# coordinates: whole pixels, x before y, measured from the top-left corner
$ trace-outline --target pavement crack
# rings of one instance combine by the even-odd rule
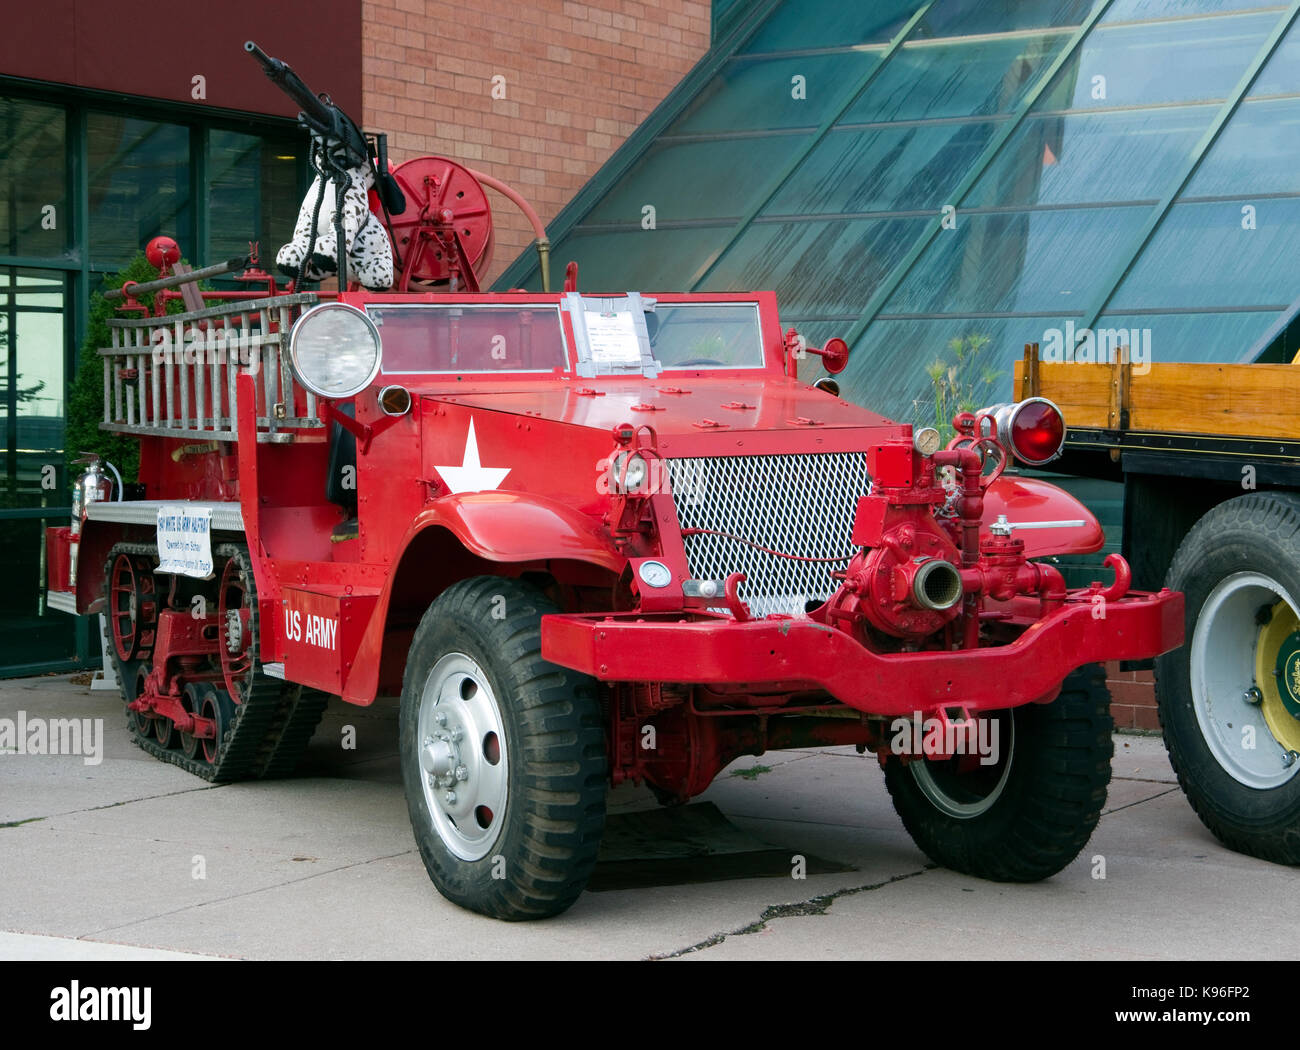
[[[935,869],[938,865],[928,864],[921,869],[894,876],[880,882],[845,888],[797,902],[767,906],[757,921],[734,930],[715,934],[698,943],[670,952],[647,956],[647,961],[662,961],[705,950],[721,943],[729,937],[745,936],[763,931],[771,920],[798,916],[825,915],[833,903],[841,898],[876,890],[918,876]]]
[[[1148,783],[1167,784],[1174,783],[1167,779],[1151,778],[1147,778],[1131,776],[1113,776],[1111,780],[1139,783]]]
[[[1176,785],[1154,795],[1103,811],[1100,816],[1106,816],[1143,803],[1151,801],[1180,790],[1181,789]]]
[[[392,854],[358,860],[266,886],[254,888],[173,909],[77,935],[77,939],[91,939],[184,912],[191,912],[204,908],[263,893],[282,889],[289,886],[334,874],[357,867],[405,856],[417,852],[413,848]]]
[[[58,817],[88,813],[159,799],[201,791],[214,790],[229,785],[221,784],[206,784],[202,786],[153,795],[126,799],[100,805],[49,814],[0,824],[0,828],[13,827]]]

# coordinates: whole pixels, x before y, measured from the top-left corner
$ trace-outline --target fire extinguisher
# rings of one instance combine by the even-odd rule
[[[116,487],[102,469],[100,457],[93,453],[84,453],[74,463],[87,465],[75,484],[72,502],[69,582],[74,588],[76,583],[79,543],[82,525],[90,504],[107,500],[115,493],[117,501],[121,501],[123,488],[120,474],[111,463],[104,461],[116,481]]]

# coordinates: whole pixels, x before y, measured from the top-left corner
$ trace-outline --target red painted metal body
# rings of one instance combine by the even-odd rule
[[[242,373],[237,382],[237,441],[143,435],[140,480],[147,500],[237,504],[256,584],[259,660],[282,666],[284,677],[361,705],[400,690],[407,647],[422,614],[443,588],[476,575],[526,576],[543,584],[565,612],[542,620],[543,656],[606,683],[611,778],[647,780],[673,797],[697,794],[731,757],[777,747],[850,743],[884,749],[884,719],[918,712],[955,717],[1053,699],[1068,671],[1091,661],[1148,657],[1182,643],[1182,595],[1127,594],[1126,567],[1116,565],[1116,584],[1068,593],[1057,571],[1036,557],[1098,550],[1103,539],[1095,518],[1070,495],[1032,477],[983,476],[980,455],[957,447],[926,457],[912,448],[912,429],[796,381],[772,293],[656,295],[659,311],[690,304],[748,304],[756,313],[757,346],[748,367],[669,366],[654,376],[579,374],[564,294],[341,293],[337,299],[382,319],[384,370],[354,399],[356,535],[332,536],[350,510],[327,498],[329,428],[302,430],[283,443],[258,441],[258,379]],[[706,597],[693,578],[688,546],[722,530],[685,526],[669,480],[676,462],[721,460],[792,461],[804,455],[864,463],[872,490],[854,492],[853,533],[833,574],[833,592],[810,609],[763,615],[742,598],[743,575],[729,571]],[[186,660],[218,651],[215,620],[169,608],[159,611],[152,669],[139,709],[167,716],[200,736],[212,728],[181,707],[183,684],[212,677]],[[82,613],[102,608],[103,561],[114,542],[151,540],[149,525],[87,519],[81,539],[75,604]],[[942,562],[948,604],[918,605],[926,562]],[[395,416],[382,411],[378,391],[395,383],[410,392],[411,409]],[[629,453],[647,460],[645,491],[613,492],[625,480]],[[1071,527],[995,535],[999,515],[1018,523],[1073,520]],[[500,359],[479,354],[499,329],[519,335]],[[776,560],[789,555],[764,534],[739,539]],[[653,589],[640,581],[648,560],[667,567],[667,581]],[[647,723],[659,733],[653,754],[635,745]],[[765,494],[780,507],[784,492]]]

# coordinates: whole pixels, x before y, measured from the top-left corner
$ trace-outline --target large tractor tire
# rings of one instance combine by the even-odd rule
[[[916,757],[905,763],[892,755],[885,765],[885,779],[897,811],[914,842],[932,861],[958,872],[1000,882],[1033,882],[1053,876],[1074,860],[1090,838],[1106,800],[1113,746],[1109,696],[1100,665],[1090,664],[1068,675],[1056,700],[1048,704],[1030,704],[984,715],[998,724],[996,762],[985,766],[969,755],[943,760]]]
[[[1181,787],[1204,825],[1229,849],[1279,863],[1300,864],[1300,538],[1300,497],[1287,493],[1251,493],[1212,508],[1190,531],[1174,557],[1166,583],[1185,594],[1186,645],[1156,660],[1156,692],[1166,747]]]
[[[405,671],[400,714],[401,765],[414,837],[429,875],[442,896],[462,907],[501,919],[522,920],[554,916],[570,907],[581,893],[594,866],[605,820],[607,758],[596,681],[541,658],[541,616],[558,610],[536,588],[511,578],[477,577],[452,585],[428,608],[412,640]]]

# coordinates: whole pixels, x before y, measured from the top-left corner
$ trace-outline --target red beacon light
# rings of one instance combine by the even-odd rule
[[[1062,451],[1066,434],[1066,426],[1062,412],[1052,401],[1040,397],[1032,397],[1019,402],[999,404],[983,410],[980,415],[990,415],[996,424],[998,440],[1004,444],[1015,457],[1028,466],[1042,466],[1056,459]]]

